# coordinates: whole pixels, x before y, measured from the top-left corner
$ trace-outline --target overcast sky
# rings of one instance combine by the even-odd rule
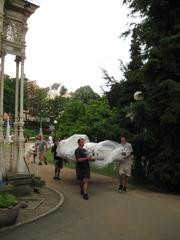
[[[34,0],[28,0],[40,6],[28,21],[28,25],[29,29],[26,38],[27,47],[26,52],[25,73],[27,78],[31,80],[37,80],[39,87],[46,87],[58,82],[64,84],[68,89],[68,91],[73,91],[82,86],[86,85],[90,85],[96,92],[100,93],[100,87],[105,84],[102,74],[101,68],[106,69],[110,76],[114,76],[117,80],[121,78],[118,59],[122,59],[126,63],[129,58],[129,41],[119,38],[120,34],[126,29],[128,21],[127,16],[128,11],[126,7],[122,5],[122,0]],[[15,65],[12,59],[8,57],[5,71],[13,77],[15,76]]]

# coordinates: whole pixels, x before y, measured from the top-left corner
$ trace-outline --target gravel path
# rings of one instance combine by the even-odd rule
[[[58,240],[110,240],[180,240],[180,196],[148,192],[136,189],[132,185],[128,192],[119,194],[115,191],[117,183],[115,179],[94,174],[92,175],[89,192],[91,198],[87,201],[82,198],[79,193],[79,188],[75,176],[74,170],[64,168],[62,172],[62,181],[52,180],[54,168],[51,164],[46,166],[39,166],[39,172],[42,178],[46,180],[46,185],[55,189],[63,193],[65,198],[64,205],[54,213],[35,222],[7,232],[0,234],[0,240],[24,239],[29,240]]]

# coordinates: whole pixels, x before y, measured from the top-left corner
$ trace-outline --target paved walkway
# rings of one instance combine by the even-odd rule
[[[79,189],[75,177],[74,170],[68,169],[63,169],[62,180],[60,181],[52,179],[54,167],[51,165],[46,166],[40,166],[40,174],[46,181],[47,185],[63,193],[65,198],[64,205],[55,212],[37,221],[0,234],[0,239],[4,240],[21,239],[32,240],[36,239],[41,240],[54,240],[58,239],[65,240],[112,240],[180,240],[180,196],[171,195],[147,192],[135,189],[131,187],[128,193],[124,193],[120,194],[115,192],[116,184],[115,179],[92,174],[92,177],[89,192],[91,198],[87,201],[82,198],[79,193]]]

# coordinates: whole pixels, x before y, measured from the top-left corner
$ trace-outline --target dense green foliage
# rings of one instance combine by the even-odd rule
[[[80,100],[85,103],[87,103],[92,100],[95,100],[99,98],[99,95],[93,91],[91,87],[89,85],[81,87],[75,91],[73,98],[79,100]]]
[[[118,131],[118,124],[116,124],[115,115],[116,117],[115,111],[110,108],[108,103],[105,98],[100,98],[97,100],[92,100],[87,103],[75,99],[71,99],[66,105],[63,113],[60,117],[58,122],[57,127],[58,128],[56,132],[62,137],[68,137],[76,133],[87,134],[91,140],[96,141],[104,140],[106,138],[113,139],[117,137]]]
[[[32,115],[38,117],[39,119],[46,118],[48,114],[47,105],[48,105],[47,94],[45,90],[41,88],[37,88],[35,92],[32,95],[30,101],[28,101],[30,105],[29,106],[30,111]]]
[[[14,206],[16,203],[17,205],[17,201],[15,196],[11,194],[2,194],[1,192],[0,197],[0,208],[10,208]]]
[[[53,121],[58,119],[61,115],[64,110],[64,107],[65,105],[68,101],[69,100],[61,96],[57,96],[53,99],[49,99],[48,102],[47,107],[47,111],[48,115],[47,115],[52,123],[53,123]]]
[[[12,77],[11,79],[8,75],[5,75],[4,82],[4,90],[5,88],[4,95],[4,112],[5,112],[9,113],[14,114],[14,110],[15,106],[14,101],[15,103],[15,81]]]
[[[131,60],[129,64],[124,67],[124,78],[120,83],[111,81],[111,90],[106,93],[110,105],[118,109],[118,116],[120,125],[129,132],[130,139],[134,144],[136,159],[134,174],[136,176],[146,177],[158,186],[171,190],[177,191],[180,187],[180,151],[178,138],[180,131],[180,73],[180,2],[168,0],[124,0],[124,3],[128,4],[132,15],[139,14],[142,18],[141,22],[133,25],[124,35],[131,33],[132,38],[130,51],[131,55]],[[143,92],[145,101],[135,102],[132,95],[139,90]],[[142,162],[142,155],[144,160]]]
[[[24,134],[25,138],[30,139],[28,138],[35,137],[39,134],[39,128],[37,129],[33,128],[35,129],[27,128],[25,126],[24,130]]]

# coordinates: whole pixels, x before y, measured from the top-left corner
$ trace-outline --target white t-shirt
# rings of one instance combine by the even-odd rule
[[[132,145],[130,143],[126,142],[125,144],[120,144],[121,147],[126,148],[132,153],[133,151]]]
[[[124,161],[120,161],[119,164],[119,172],[120,176],[122,174],[128,175],[126,176],[131,176],[131,168],[133,161],[133,155],[128,156],[130,157],[125,158],[125,160]],[[120,144],[121,147],[126,148],[130,151],[131,154],[133,152],[132,145],[130,143],[126,143],[124,144]]]

